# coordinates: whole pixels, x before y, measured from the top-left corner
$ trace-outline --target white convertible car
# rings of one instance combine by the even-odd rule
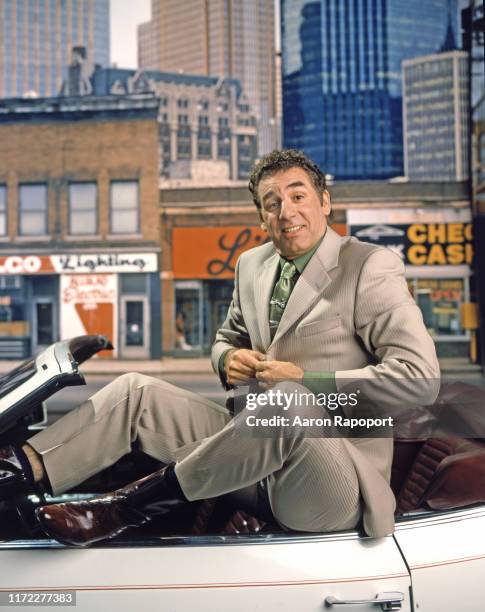
[[[28,604],[55,608],[70,604],[83,611],[188,610],[226,611],[247,610],[360,612],[386,610],[425,612],[485,611],[485,445],[478,439],[438,436],[431,439],[396,444],[393,484],[399,506],[394,535],[374,540],[355,530],[328,534],[284,533],[223,505],[208,501],[195,506],[188,516],[175,519],[171,534],[167,529],[167,520],[159,528],[155,522],[114,540],[85,549],[70,548],[44,537],[32,519],[35,496],[0,504],[0,604],[12,607]],[[82,337],[70,342],[59,342],[0,380],[0,444],[26,437],[28,421],[36,420],[40,403],[62,386],[84,383],[77,364],[108,345],[103,337]],[[70,498],[112,486],[118,477],[127,481],[132,464],[124,462],[64,498]],[[463,395],[463,386],[452,386],[439,401],[450,406]]]

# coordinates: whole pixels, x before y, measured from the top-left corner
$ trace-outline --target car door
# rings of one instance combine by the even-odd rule
[[[419,612],[436,612],[440,610],[467,612],[483,612],[485,605],[485,505],[472,509],[433,513],[400,522],[396,527],[395,538],[406,560],[411,576],[415,609]]]
[[[113,543],[86,549],[67,548],[54,543],[0,543],[0,589],[10,591],[69,589],[77,591],[77,610],[85,611],[181,610],[221,611],[274,610],[280,612],[335,610],[339,612],[375,612],[382,608],[371,601],[379,595],[384,599],[402,599],[394,609],[410,612],[410,576],[392,536],[378,539],[363,538],[353,531],[340,534],[300,536],[278,535],[172,538]]]

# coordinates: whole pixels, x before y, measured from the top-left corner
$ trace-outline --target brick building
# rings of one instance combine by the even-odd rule
[[[63,84],[60,95],[91,96],[123,96],[141,93],[151,93],[159,98],[160,175],[166,179],[191,180],[196,183],[203,175],[227,182],[247,178],[251,167],[257,156],[257,136],[256,117],[238,80],[213,76],[197,76],[186,74],[99,67],[90,65],[86,59],[86,49],[80,47],[73,49],[73,61],[69,68],[67,77]]]
[[[23,357],[60,338],[95,332],[107,333],[116,345],[114,355],[122,357],[157,357],[160,350],[160,315],[158,181],[158,99],[147,94],[132,96],[1,100],[0,105],[0,357]]]

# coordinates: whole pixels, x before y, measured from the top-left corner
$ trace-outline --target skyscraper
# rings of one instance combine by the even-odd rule
[[[51,0],[0,0],[0,97],[15,97],[27,95],[54,96],[58,94],[68,65],[71,61],[71,51],[74,46],[85,46],[88,51],[87,61],[92,64],[109,65],[110,58],[109,53],[110,42],[109,27],[109,0],[71,0],[67,1]]]
[[[139,68],[238,79],[258,120],[258,144],[259,154],[269,151],[277,144],[275,69],[274,0],[175,0],[152,0],[152,20],[138,27]]]
[[[469,121],[468,98],[468,53],[461,51],[451,51],[403,61],[404,148],[405,156],[405,174],[411,180],[462,181],[468,179],[468,144]]]
[[[353,0],[282,0],[283,106],[283,145],[303,149],[317,161],[325,171],[340,179],[383,179],[403,174],[402,105],[401,63],[405,59],[435,53],[450,43],[450,35],[456,40],[457,26],[456,0]]]

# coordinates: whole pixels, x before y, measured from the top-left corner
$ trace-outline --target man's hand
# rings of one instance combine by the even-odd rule
[[[299,381],[303,380],[304,372],[301,368],[290,362],[286,362],[273,360],[271,361],[261,361],[256,364],[256,378],[267,385],[271,386],[278,382],[284,380]]]
[[[226,374],[227,382],[232,385],[251,379],[256,377],[256,367],[261,361],[265,359],[265,355],[258,351],[247,349],[235,349],[228,352],[225,357],[224,363],[224,367]]]

